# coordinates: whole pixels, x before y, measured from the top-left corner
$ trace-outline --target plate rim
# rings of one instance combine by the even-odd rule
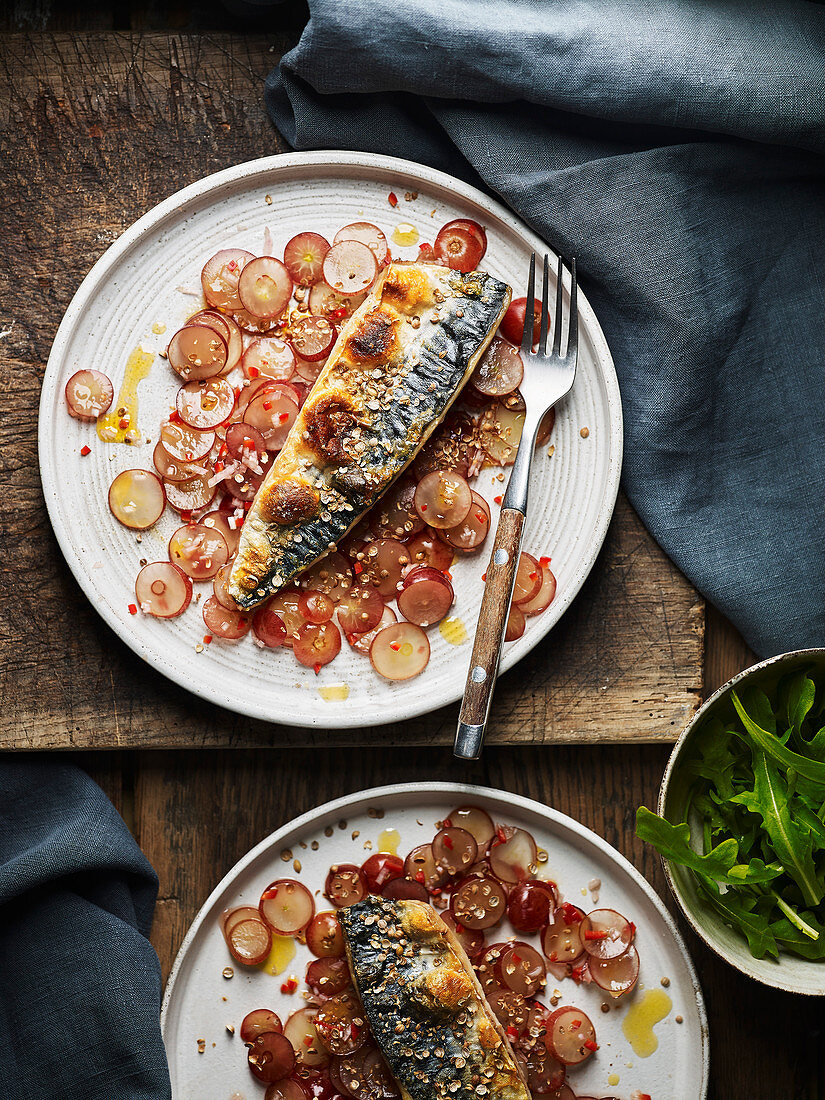
[[[362,169],[377,175],[407,175],[491,212],[537,251],[556,252],[499,200],[449,174],[408,159],[352,151],[318,150],[271,155],[236,164],[208,175],[172,193],[138,218],[106,249],[80,283],[58,326],[45,368],[38,407],[38,465],[48,518],[60,550],[86,600],[118,638],[154,670],[195,696],[230,712],[275,726],[286,724],[305,729],[364,728],[364,717],[345,710],[291,716],[288,723],[274,721],[265,707],[256,705],[254,696],[214,689],[208,681],[193,685],[185,669],[165,660],[161,653],[124,629],[122,622],[93,586],[89,587],[81,555],[76,553],[68,529],[57,511],[58,469],[48,461],[49,432],[41,431],[54,386],[59,386],[59,373],[71,335],[84,309],[111,270],[141,237],[194,201],[222,188],[296,169]],[[578,310],[588,318],[588,334],[594,346],[599,375],[604,386],[609,427],[609,449],[602,509],[586,538],[576,572],[561,595],[556,621],[539,622],[525,650],[515,647],[501,657],[501,672],[506,672],[535,648],[566,613],[590,574],[604,543],[615,508],[623,462],[623,414],[621,396],[613,358],[597,316],[580,288]],[[460,689],[455,695],[432,704],[423,692],[402,706],[394,699],[371,716],[369,726],[380,726],[421,717],[461,700]]]
[[[172,997],[186,954],[206,920],[206,914],[223,891],[264,852],[277,846],[287,834],[303,829],[327,814],[337,815],[357,801],[386,799],[395,795],[415,794],[424,797],[451,794],[471,797],[480,802],[505,800],[509,804],[540,817],[586,840],[627,874],[653,905],[672,937],[684,961],[691,981],[699,1019],[702,1063],[701,1096],[706,1099],[709,1085],[710,1043],[707,1013],[702,989],[690,954],[674,919],[660,897],[636,867],[617,849],[597,833],[574,818],[536,800],[498,788],[457,782],[429,781],[424,783],[387,784],[353,792],[325,802],[288,821],[257,843],[232,866],[208,895],[191,923],[177,952],[164,987],[160,1017],[161,1036],[166,1049],[166,1029]]]

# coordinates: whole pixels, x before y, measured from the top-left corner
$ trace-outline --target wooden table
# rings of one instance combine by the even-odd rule
[[[654,804],[670,741],[702,698],[753,658],[743,643],[664,558],[622,497],[601,559],[573,609],[527,666],[530,688],[506,684],[493,744],[478,764],[458,765],[446,745],[455,713],[392,729],[383,737],[313,735],[311,748],[297,747],[304,736],[283,728],[244,723],[182,695],[138,662],[95,617],[64,565],[46,521],[37,477],[35,415],[40,379],[57,323],[84,273],[133,218],[185,183],[225,165],[284,149],[261,108],[261,80],[296,35],[295,29],[267,35],[111,33],[113,17],[95,14],[70,18],[69,29],[102,26],[102,34],[13,33],[0,43],[0,182],[0,239],[5,244],[0,297],[1,458],[6,486],[0,506],[6,545],[0,570],[3,709],[0,748],[84,749],[76,757],[113,799],[158,872],[161,884],[152,938],[166,974],[186,928],[213,885],[250,846],[293,816],[337,795],[378,784],[452,778],[483,783],[533,797],[578,818],[626,854],[670,903],[658,858],[633,837],[635,806]],[[724,966],[685,930],[705,990],[711,1027],[713,1097],[817,1097],[825,1087],[820,1040],[809,1018],[800,1023],[800,1001],[760,988]],[[143,27],[146,13],[135,8],[132,19]]]

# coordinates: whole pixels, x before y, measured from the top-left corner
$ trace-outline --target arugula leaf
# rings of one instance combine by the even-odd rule
[[[735,708],[747,732],[761,749],[786,767],[793,767],[802,776],[822,785],[825,794],[825,764],[797,753],[783,745],[776,736],[757,724],[748,714],[742,705],[735,691],[731,691],[731,697]]]
[[[806,958],[814,960],[825,959],[825,938],[823,926],[807,911],[803,916],[807,924],[817,931],[818,937],[814,939],[793,925],[791,921],[784,917],[771,923],[770,932],[780,947]]]
[[[697,883],[699,890],[729,925],[740,930],[746,936],[752,955],[757,958],[762,958],[767,954],[777,958],[779,953],[775,934],[768,918],[755,909],[757,900],[755,896],[743,895],[731,890],[721,894],[713,882],[702,876],[697,876]],[[786,923],[795,935],[800,935],[787,920]]]
[[[800,734],[803,721],[813,706],[816,692],[816,686],[804,671],[795,676],[788,686],[788,692],[786,704],[788,724],[795,733]]]

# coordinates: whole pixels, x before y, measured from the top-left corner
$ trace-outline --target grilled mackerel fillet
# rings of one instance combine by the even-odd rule
[[[246,518],[229,581],[229,592],[242,608],[254,607],[311,565],[337,543],[399,475],[437,427],[492,338],[510,300],[510,287],[483,272],[460,273],[440,266],[414,263],[391,263],[366,300],[344,326],[326,364],[263,483]]]
[[[372,896],[339,912],[351,972],[374,1037],[406,1100],[530,1100],[530,1094],[502,1030],[488,1006],[468,958],[452,932],[429,905],[413,900],[393,900]]]

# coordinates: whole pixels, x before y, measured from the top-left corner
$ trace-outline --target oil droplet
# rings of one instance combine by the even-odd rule
[[[161,322],[153,322],[151,329],[152,333],[158,335],[165,333],[166,329],[166,325]]]
[[[439,631],[444,638],[449,644],[457,646],[464,644],[469,639],[465,625],[461,619],[457,617],[449,617],[442,620],[439,625]]]
[[[272,975],[277,975],[284,971],[295,956],[296,952],[294,937],[289,936],[273,935],[273,942],[270,954],[265,962],[261,966],[262,970]]]
[[[98,419],[96,428],[99,438],[105,442],[124,442],[128,433],[138,434],[138,383],[148,376],[155,358],[154,353],[144,351],[139,346],[129,355],[121,388],[108,413]]]
[[[619,1075],[615,1073],[611,1073],[608,1078],[608,1085],[613,1086],[618,1085],[620,1081]]]
[[[391,237],[394,243],[401,247],[412,246],[416,244],[419,238],[419,233],[416,227],[410,223],[399,223],[392,232]]]
[[[378,851],[395,855],[397,855],[398,849],[400,842],[400,835],[396,829],[388,829],[381,832],[378,838]]]
[[[349,695],[349,685],[345,683],[318,686],[318,692],[325,701],[342,701],[347,699]]]
[[[652,989],[645,992],[644,996],[631,1006],[627,1012],[622,1023],[623,1033],[637,1056],[643,1058],[651,1056],[658,1047],[658,1040],[652,1028],[668,1015],[672,1006],[671,998],[661,989]]]

